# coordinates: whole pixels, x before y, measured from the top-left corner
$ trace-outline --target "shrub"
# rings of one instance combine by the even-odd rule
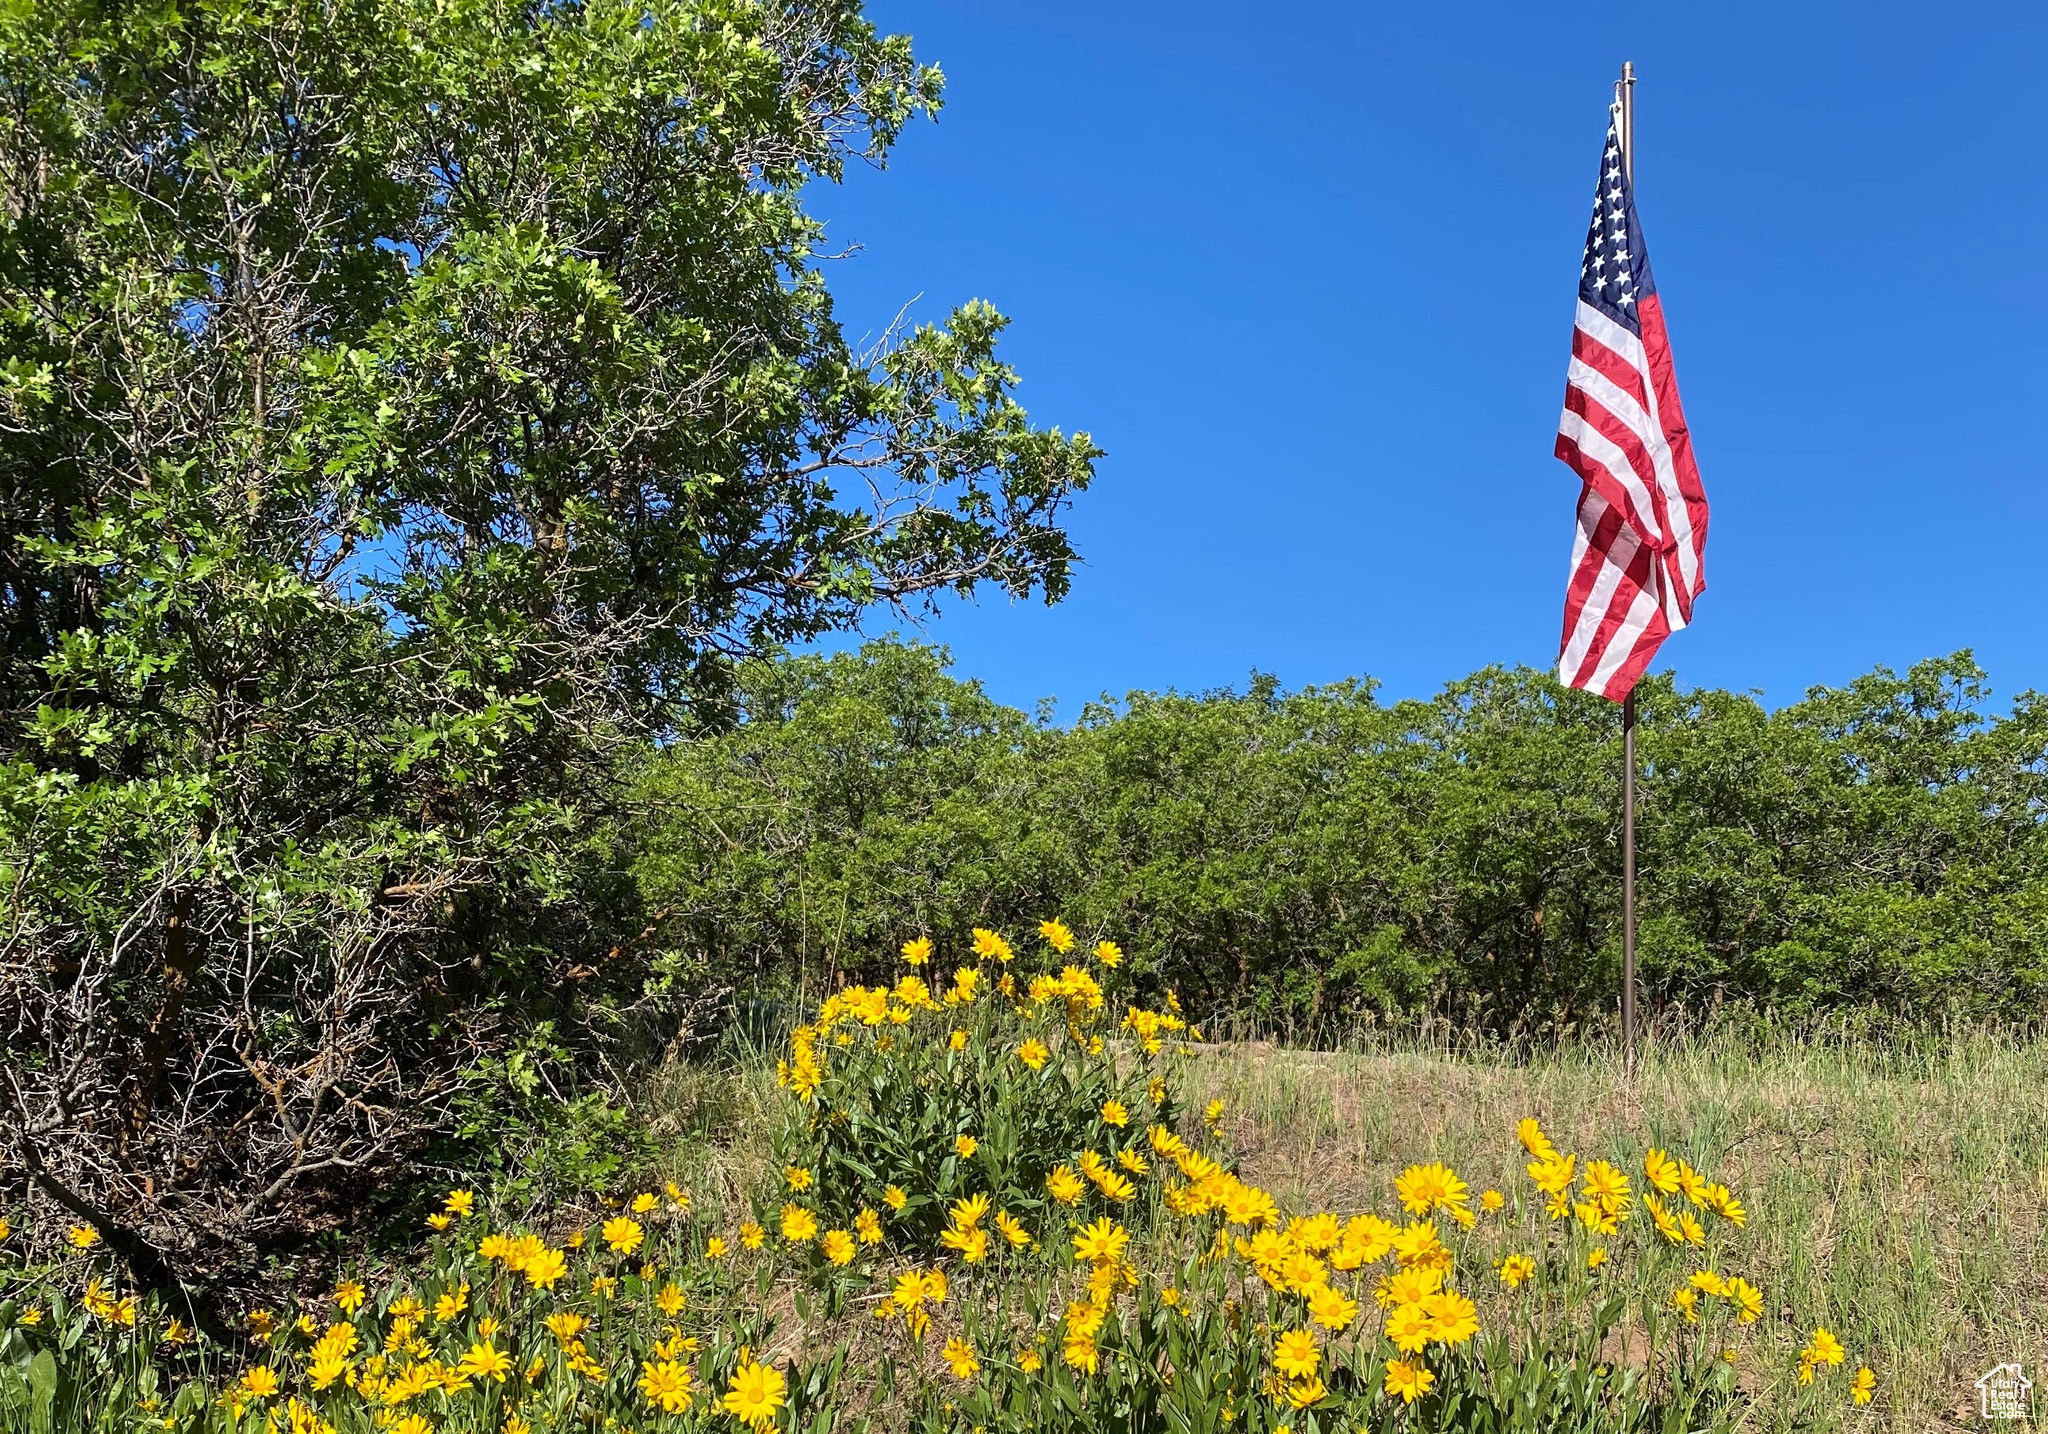
[[[0,9],[0,64],[11,106],[0,139],[8,199],[0,208],[0,844],[0,1003],[11,1112],[0,1183],[32,1186],[40,1214],[90,1214],[138,1280],[207,1308],[260,1258],[368,1209],[488,1078],[489,1059],[549,1022],[588,1077],[661,984],[627,934],[660,924],[618,888],[602,842],[631,762],[729,716],[731,659],[854,626],[878,602],[906,612],[988,584],[1057,601],[1070,581],[1064,514],[1100,456],[1087,437],[1032,425],[997,350],[1006,321],[983,301],[856,351],[837,323],[805,191],[861,159],[882,162],[912,118],[937,109],[942,77],[848,0],[518,4],[497,0],[290,0],[129,8],[31,0]]]
[[[919,973],[930,969],[931,941],[921,937],[904,945],[905,972],[892,986],[848,987],[823,1002],[815,1023],[798,1028],[778,1075],[795,1097],[777,1143],[788,1185],[821,1214],[851,1221],[859,1210],[890,1207],[903,1230],[927,1245],[938,1238],[954,1199],[979,1194],[1036,1229],[1059,1214],[1046,1178],[1082,1150],[1095,1157],[1082,1178],[1128,1202],[1139,1194],[1127,1163],[1138,1159],[1146,1124],[1172,1126],[1179,1118],[1168,1062],[1187,1028],[1170,993],[1161,1012],[1119,1002],[1119,949],[1107,940],[1062,968],[1021,977],[1011,969],[1014,950],[998,932],[977,930],[975,964],[959,965],[936,989]],[[1049,920],[1040,930],[1054,957],[1067,958],[1078,943],[1065,925]]]

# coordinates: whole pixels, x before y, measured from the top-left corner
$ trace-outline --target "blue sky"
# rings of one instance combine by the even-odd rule
[[[2048,100],[2048,6],[2033,4],[1689,6],[949,3],[873,0],[870,14],[946,70],[949,100],[937,123],[912,126],[889,167],[811,196],[835,244],[860,246],[830,270],[851,333],[880,332],[907,300],[921,319],[984,296],[1014,320],[1004,345],[1034,421],[1090,431],[1108,454],[1070,524],[1085,560],[1063,605],[952,604],[925,631],[1005,702],[1057,697],[1063,718],[1099,692],[1238,684],[1255,668],[1295,686],[1370,673],[1390,696],[1423,695],[1487,662],[1549,664],[1555,657],[1577,479],[1550,454],[1610,80],[1625,57],[1637,64],[1637,195],[1712,512],[1705,597],[1659,659],[1686,683],[1758,690],[1774,705],[1872,668],[1971,646],[2001,695],[2048,684],[2048,597],[2042,590],[2048,439],[2044,100]]]

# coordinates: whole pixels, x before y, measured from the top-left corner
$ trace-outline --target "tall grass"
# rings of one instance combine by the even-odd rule
[[[1750,1203],[1756,1269],[1769,1301],[1766,1318],[1790,1328],[1791,1310],[1822,1311],[1850,1348],[1869,1352],[1885,1383],[1866,1427],[1921,1430],[1976,1416],[1975,1378],[1998,1362],[2040,1360],[2048,1332],[2048,1039],[1974,1031],[1875,1043],[1846,1032],[1798,1033],[1762,1028],[1652,1042],[1629,1079],[1611,1045],[1566,1045],[1508,1056],[1441,1036],[1359,1038],[1339,1050],[1301,1051],[1258,1040],[1216,1045],[1192,1068],[1191,1083],[1228,1102],[1247,1175],[1287,1202],[1341,1209],[1376,1201],[1399,1169],[1416,1160],[1444,1159],[1477,1184],[1506,1184],[1515,1176],[1505,1138],[1519,1116],[1537,1115],[1564,1148],[1606,1149],[1618,1139],[1696,1151]],[[1766,1411],[1790,1372],[1745,1371]]]

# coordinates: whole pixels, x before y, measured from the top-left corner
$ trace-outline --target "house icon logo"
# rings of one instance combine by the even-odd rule
[[[1980,1414],[1985,1419],[2017,1420],[2026,1418],[2032,1381],[2025,1378],[2020,1362],[2012,1362],[1997,1366],[1974,1381],[1980,1397]]]

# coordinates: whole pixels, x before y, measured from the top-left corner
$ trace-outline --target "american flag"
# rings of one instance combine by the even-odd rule
[[[1703,557],[1709,513],[1681,407],[1665,326],[1619,141],[1619,107],[1610,122],[1582,268],[1565,405],[1554,452],[1583,479],[1559,662],[1562,682],[1620,701],[1630,692],[1668,635],[1689,623],[1694,599],[1704,590]]]

